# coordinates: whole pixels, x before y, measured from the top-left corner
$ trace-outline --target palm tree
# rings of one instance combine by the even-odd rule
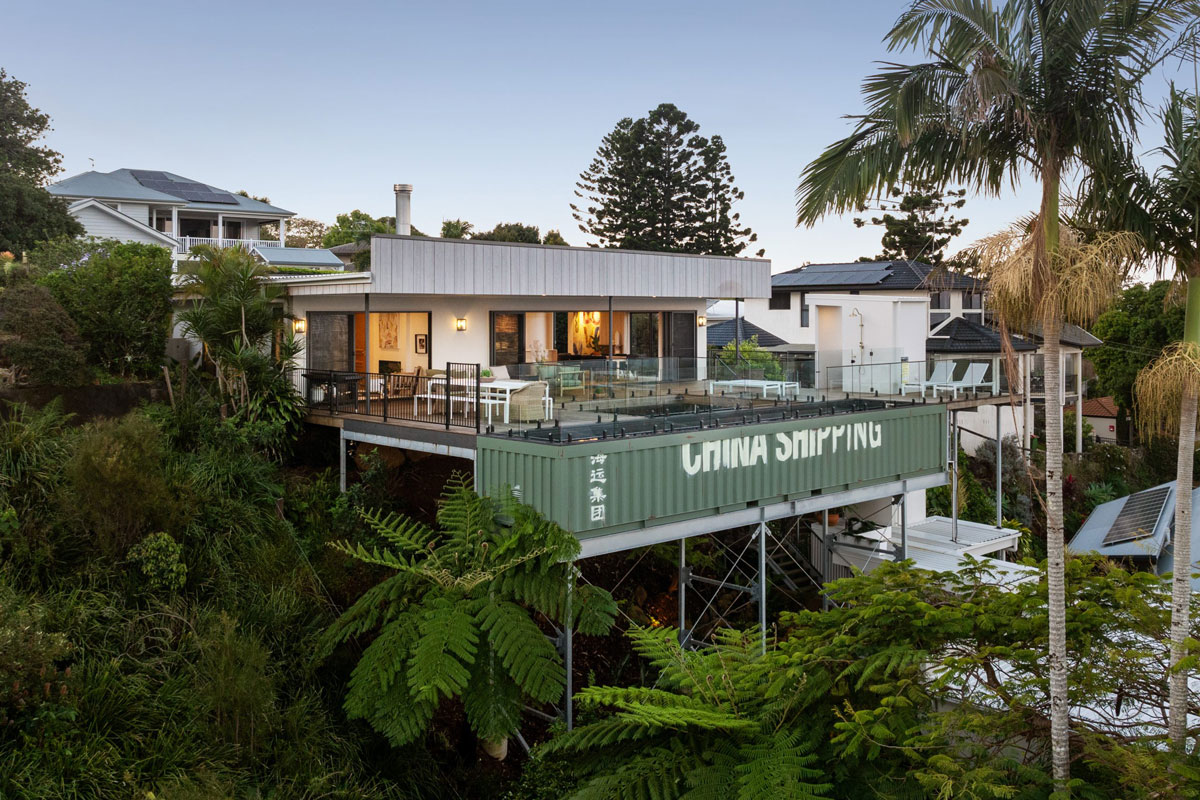
[[[1173,86],[1161,115],[1165,143],[1154,151],[1164,163],[1150,176],[1127,151],[1110,169],[1096,171],[1081,193],[1085,214],[1099,226],[1130,230],[1139,235],[1159,271],[1172,267],[1179,281],[1186,284],[1186,308],[1183,340],[1167,348],[1159,358],[1140,373],[1135,384],[1139,426],[1148,434],[1178,433],[1170,667],[1168,738],[1177,749],[1183,747],[1187,720],[1188,671],[1179,666],[1186,653],[1185,643],[1190,623],[1191,525],[1193,473],[1198,397],[1200,393],[1200,94],[1177,91]]]
[[[1054,292],[1060,236],[1060,185],[1063,177],[1120,149],[1139,121],[1142,79],[1180,43],[1172,40],[1177,27],[1194,19],[1197,5],[1191,0],[1010,0],[999,8],[978,0],[915,0],[885,37],[891,50],[921,46],[933,60],[915,65],[888,64],[863,84],[867,107],[851,135],[833,144],[805,169],[797,193],[798,223],[812,225],[827,212],[850,212],[893,188],[903,175],[939,186],[953,184],[995,194],[1029,174],[1041,184],[1041,202],[1030,242],[1030,290],[1035,297]],[[1058,414],[1046,414],[1047,528],[1050,638],[1049,651],[1053,774],[1058,788],[1064,791],[1069,774],[1062,485],[1062,424]],[[1042,322],[1048,397],[1059,397],[1062,377],[1059,368],[1061,317],[1051,312]]]
[[[177,315],[185,331],[201,343],[205,358],[213,363],[222,398],[231,402],[235,412],[250,401],[250,382],[247,377],[269,361],[267,351],[273,336],[280,332],[283,318],[282,287],[269,285],[265,280],[272,270],[241,248],[218,248],[202,245],[192,248],[194,260],[182,263],[180,268],[181,288],[190,295],[191,304]]]

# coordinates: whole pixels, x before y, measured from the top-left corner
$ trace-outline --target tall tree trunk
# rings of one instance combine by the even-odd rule
[[[1184,640],[1189,636],[1191,591],[1191,527],[1193,470],[1195,447],[1197,404],[1197,387],[1194,379],[1185,382],[1181,401],[1177,459],[1175,525],[1173,545],[1174,567],[1173,573],[1170,664],[1173,671],[1185,654]],[[1188,675],[1186,669],[1171,673],[1168,682],[1168,738],[1172,746],[1182,752],[1187,725],[1188,703]],[[1189,279],[1183,342],[1200,347],[1200,276]]]
[[[1067,682],[1067,653],[1065,607],[1065,549],[1063,515],[1062,467],[1063,461],[1063,436],[1061,411],[1061,393],[1060,344],[1061,322],[1053,320],[1043,324],[1044,359],[1045,363],[1046,493],[1047,521],[1046,530],[1048,569],[1049,662],[1051,717],[1051,742],[1054,780],[1058,791],[1065,790],[1069,775],[1069,708]]]
[[[1052,770],[1056,791],[1066,793],[1070,770],[1069,736],[1070,732],[1065,609],[1065,554],[1062,477],[1063,456],[1061,351],[1060,340],[1062,325],[1060,309],[1052,306],[1043,316],[1042,326],[1045,368],[1046,496],[1047,522],[1049,652]],[[1051,156],[1045,163],[1040,220],[1042,237],[1039,243],[1041,252],[1035,255],[1040,267],[1038,274],[1044,292],[1054,286],[1058,279],[1055,262],[1059,241],[1059,211],[1060,165]]]

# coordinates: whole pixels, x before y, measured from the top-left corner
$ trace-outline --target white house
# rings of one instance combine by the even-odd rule
[[[287,221],[295,213],[258,200],[164,171],[120,169],[105,173],[88,171],[47,186],[49,193],[70,201],[69,211],[84,227],[87,236],[155,244],[167,247],[180,258],[185,258],[192,246],[203,244],[224,247],[241,247],[256,253],[267,263],[335,269],[342,269],[341,261],[328,251],[286,247]],[[268,225],[277,226],[278,239],[262,239],[262,228]]]
[[[964,431],[963,445],[970,453],[985,438],[992,438],[999,423],[1003,435],[1015,435],[1027,442],[1033,431],[1034,404],[1044,402],[1042,341],[1035,330],[1010,337],[1006,348],[998,330],[988,322],[985,282],[950,270],[940,270],[920,262],[884,261],[809,265],[773,275],[770,299],[747,299],[739,305],[746,319],[789,343],[772,349],[813,352],[818,375],[838,360],[832,350],[842,349],[843,365],[883,364],[905,360],[910,365],[894,367],[909,373],[919,360],[926,380],[980,385],[1007,391],[1008,369],[1001,368],[1001,357],[1012,353],[1020,385],[1013,388],[1023,399],[996,422],[993,410],[961,412],[959,422]],[[864,328],[857,357],[839,343],[835,348],[827,335],[822,339],[814,301],[814,297],[859,297],[866,308],[866,298],[878,297],[920,299],[928,302],[924,320],[908,322],[906,333],[921,332],[927,337],[919,359],[912,345],[902,346],[895,339],[891,324],[876,325],[858,317]],[[1083,399],[1082,361],[1085,349],[1101,343],[1079,327],[1067,325],[1061,339],[1061,371],[1065,379],[1058,407],[1074,405],[1078,411]],[[718,316],[731,305],[724,302],[722,310],[710,309],[710,315]],[[1082,426],[1082,415],[1076,414],[1077,434]],[[1077,436],[1077,447],[1081,447],[1082,436]]]

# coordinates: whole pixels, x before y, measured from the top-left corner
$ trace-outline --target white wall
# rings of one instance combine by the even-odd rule
[[[883,393],[897,393],[901,373],[899,366],[870,370],[842,371],[837,375],[829,373],[827,368],[851,365],[895,365],[903,359],[921,363],[925,358],[927,295],[875,295],[815,294],[808,297],[817,332],[814,343],[817,353],[818,385],[826,388],[842,388],[847,381],[857,386],[852,391],[869,391],[872,387]],[[825,387],[826,380],[833,386]]]
[[[416,335],[421,334],[428,334],[428,317],[423,313],[377,313],[373,311],[371,315],[371,325],[368,334],[370,341],[368,372],[379,372],[379,361],[400,361],[404,371],[411,371],[417,366],[427,367],[429,355],[416,353]],[[384,323],[390,320],[395,325],[396,347],[392,348],[383,346]]]
[[[123,214],[143,224],[150,225],[150,210],[148,204],[143,204],[124,202],[117,203],[117,210]]]
[[[771,310],[767,299],[750,299],[743,303],[743,315],[746,320],[775,334],[791,344],[816,345],[816,317],[812,310],[814,297],[836,295],[859,298],[885,297],[899,297],[929,300],[930,294],[929,290],[909,290],[876,294],[868,292],[852,296],[844,292],[832,293],[808,292],[804,297],[810,308],[810,325],[806,327],[801,326],[801,292],[790,292],[790,305],[788,309]],[[960,316],[963,311],[963,290],[951,291],[950,309],[930,310],[927,303],[920,323],[915,326],[923,331],[922,336],[928,336],[930,313],[948,312],[953,316]]]
[[[810,315],[810,326],[801,327],[800,293],[791,293],[790,298],[790,308],[786,310],[770,310],[768,300],[755,298],[744,301],[741,306],[744,319],[774,334],[790,344],[811,345],[815,343],[816,335],[816,315],[814,310]]]
[[[151,244],[162,246],[166,246],[164,242],[139,228],[93,206],[89,206],[71,213],[83,225],[86,234],[90,236]]]
[[[1092,426],[1094,435],[1099,441],[1106,442],[1117,442],[1117,437],[1115,427],[1117,421],[1113,418],[1103,417],[1085,416],[1084,421]]]

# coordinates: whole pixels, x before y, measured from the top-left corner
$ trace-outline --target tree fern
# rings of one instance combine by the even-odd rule
[[[398,746],[423,736],[440,703],[460,697],[471,727],[484,740],[499,741],[519,730],[521,706],[527,701],[548,702],[561,698],[566,679],[561,658],[531,615],[538,613],[560,627],[566,623],[566,590],[569,562],[579,554],[576,538],[508,496],[499,499],[476,496],[469,478],[457,476],[449,482],[438,512],[436,529],[395,515],[364,513],[364,519],[386,545],[368,550],[358,543],[338,542],[333,547],[354,558],[395,572],[367,591],[327,630],[318,651],[324,659],[341,643],[377,632],[377,637],[366,646],[351,676],[345,706],[349,716],[365,719]],[[589,633],[601,633],[611,628],[616,607],[609,593],[588,586],[571,600],[573,627]]]

